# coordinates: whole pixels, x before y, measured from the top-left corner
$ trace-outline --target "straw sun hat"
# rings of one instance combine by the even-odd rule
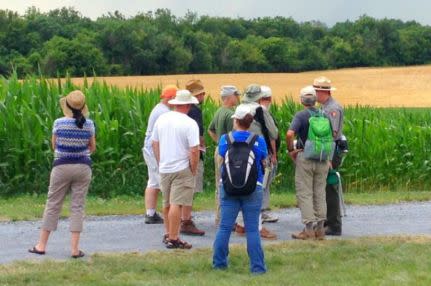
[[[71,109],[71,108],[79,110],[82,112],[83,116],[87,117],[89,113],[88,108],[85,102],[85,96],[80,90],[76,90],[71,92],[66,96],[61,98],[60,101],[60,105],[63,112],[66,117],[73,117],[73,113]]]

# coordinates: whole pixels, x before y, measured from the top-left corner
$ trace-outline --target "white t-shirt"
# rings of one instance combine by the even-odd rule
[[[174,173],[185,169],[189,167],[189,152],[191,147],[199,146],[199,129],[196,122],[185,114],[175,111],[171,111],[160,115],[154,126],[151,139],[159,142],[160,153],[159,172],[162,173]]]
[[[150,114],[148,121],[144,145],[143,149],[145,150],[147,154],[153,154],[152,146],[152,142],[151,138],[155,123],[159,117],[161,115],[165,113],[170,111],[169,107],[166,105],[162,103],[158,103],[153,109]]]

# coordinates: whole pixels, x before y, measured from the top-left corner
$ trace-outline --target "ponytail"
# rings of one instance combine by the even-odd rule
[[[85,106],[85,102],[81,109],[76,109],[72,107],[68,104],[67,99],[66,102],[66,106],[71,110],[73,114],[73,118],[75,118],[75,124],[76,124],[78,128],[82,129],[84,124],[85,124],[86,120],[85,116],[82,114],[82,110]]]

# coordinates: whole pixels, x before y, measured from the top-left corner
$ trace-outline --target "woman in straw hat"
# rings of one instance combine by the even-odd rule
[[[92,175],[90,154],[96,150],[95,129],[93,121],[87,118],[88,114],[88,109],[85,100],[85,96],[79,89],[71,92],[65,97],[61,98],[60,103],[64,116],[55,120],[51,139],[54,156],[53,168],[51,172],[48,196],[43,217],[43,221],[38,243],[28,251],[35,254],[44,255],[49,236],[52,231],[56,230],[64,199],[68,191],[71,190],[71,211],[70,220],[71,242],[71,254],[72,258],[84,257],[84,253],[79,248],[79,244],[80,234],[82,230],[85,199]]]

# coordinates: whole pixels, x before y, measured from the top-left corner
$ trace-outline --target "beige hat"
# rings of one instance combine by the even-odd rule
[[[272,91],[270,87],[268,86],[266,86],[262,85],[261,87],[262,95],[263,93],[262,98],[268,98],[272,97]]]
[[[317,98],[316,93],[314,86],[309,85],[311,86],[307,86],[301,89],[300,94],[300,99],[302,104],[309,106],[313,106],[316,102]]]
[[[174,99],[169,100],[168,103],[172,105],[177,105],[194,104],[198,104],[199,102],[195,97],[191,95],[190,91],[186,90],[178,90]]]
[[[240,93],[236,87],[232,85],[223,85],[225,86],[221,86],[221,90],[220,93],[221,97],[223,97],[233,95],[239,96],[240,94]]]
[[[252,114],[252,111],[249,104],[241,104],[237,106],[234,113],[231,117],[231,118],[238,119],[242,119],[248,114]]]
[[[191,95],[194,96],[198,95],[205,92],[204,86],[200,80],[191,80],[186,83],[186,87],[185,87],[189,92],[190,90]]]
[[[85,100],[85,96],[80,90],[76,90],[71,92],[66,96],[61,98],[60,101],[60,105],[65,116],[69,117],[73,117],[73,113],[72,109],[79,110],[80,110],[84,117],[87,117],[89,113],[87,105]]]
[[[337,89],[335,87],[331,87],[331,81],[327,78],[323,76],[316,78],[313,83],[313,86],[315,90],[320,90],[333,91]]]

